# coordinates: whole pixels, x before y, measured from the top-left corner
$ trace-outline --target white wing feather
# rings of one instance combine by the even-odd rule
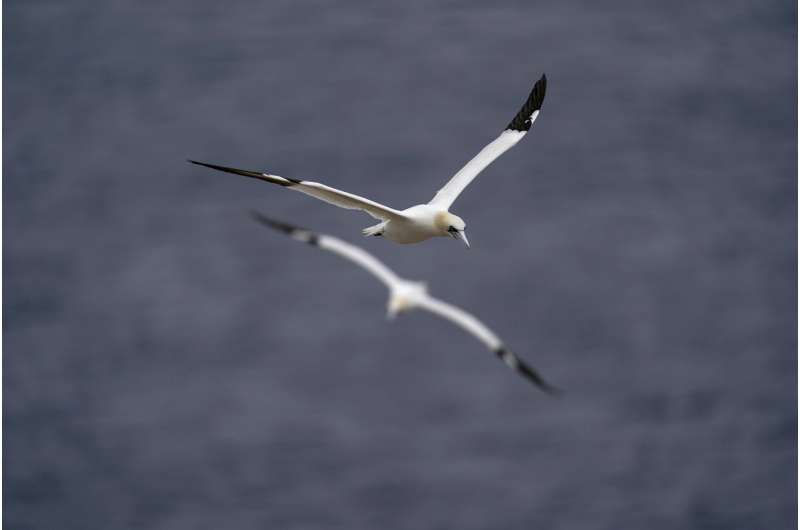
[[[258,212],[252,212],[254,219],[265,226],[284,232],[294,239],[313,246],[317,246],[336,254],[360,266],[375,276],[391,290],[402,281],[394,272],[372,255],[363,249],[332,236],[319,234],[303,228],[270,218]]]
[[[394,209],[376,202],[357,195],[339,190],[317,182],[305,181],[293,179],[256,171],[245,170],[189,160],[189,162],[216,170],[235,174],[276,184],[297,191],[342,208],[353,210],[361,210],[367,213],[375,219],[386,221],[405,217],[402,213]]]
[[[558,393],[557,389],[546,382],[536,370],[505,347],[502,341],[486,326],[471,314],[457,307],[425,294],[417,296],[414,301],[416,307],[427,310],[454,323],[474,336],[510,368],[515,371],[546,392],[551,393]]]
[[[516,144],[527,133],[523,131],[505,130],[493,141],[487,145],[446,183],[436,194],[429,203],[448,210],[452,204],[468,185],[492,162]]]
[[[365,269],[384,283],[390,290],[401,282],[400,278],[390,269],[371,254],[361,248],[334,237],[321,234],[318,238],[318,246],[340,256],[356,264]]]
[[[424,309],[452,322],[474,336],[503,361],[508,366],[525,377],[546,392],[555,392],[555,389],[545,382],[537,372],[505,347],[500,339],[486,326],[471,314],[457,307],[428,295],[423,284],[402,279],[375,257],[361,248],[334,237],[315,233],[283,222],[271,219],[259,213],[254,213],[255,219],[263,224],[284,232],[296,240],[325,249],[350,261],[365,269],[385,284],[390,291],[390,314],[393,310],[391,306],[394,300],[409,309],[415,308]]]
[[[429,203],[448,210],[452,204],[463,191],[486,167],[509,149],[518,143],[527,133],[538,116],[546,93],[547,80],[544,74],[534,85],[527,99],[505,130],[493,141],[486,146],[442,187]]]
[[[367,213],[374,218],[380,220],[387,221],[398,218],[403,218],[404,216],[401,212],[376,202],[357,195],[342,191],[317,182],[304,181],[300,181],[299,184],[291,185],[289,189],[303,193],[339,207],[352,210],[361,210]]]
[[[501,341],[493,332],[474,316],[458,307],[428,295],[423,295],[414,300],[416,306],[436,314],[445,319],[449,320],[474,336],[488,348],[494,351],[502,345]]]

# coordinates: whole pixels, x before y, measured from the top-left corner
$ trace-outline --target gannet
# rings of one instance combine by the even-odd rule
[[[474,336],[509,367],[522,375],[539,388],[551,394],[558,393],[555,388],[543,380],[536,370],[531,367],[509,350],[499,337],[473,315],[453,305],[434,297],[429,294],[425,283],[404,279],[400,277],[375,257],[361,248],[332,236],[320,234],[279,221],[275,220],[256,212],[252,212],[254,219],[267,226],[285,233],[294,239],[323,249],[338,255],[360,266],[379,279],[389,290],[389,299],[387,305],[387,316],[391,319],[400,313],[416,309],[426,310],[452,322]]]
[[[463,219],[449,211],[454,201],[478,174],[499,156],[515,145],[525,136],[540,112],[546,89],[547,77],[543,75],[536,83],[523,106],[508,125],[495,140],[487,145],[443,186],[428,203],[415,205],[404,210],[398,210],[354,194],[339,190],[317,182],[289,178],[263,172],[246,170],[189,160],[191,163],[276,184],[311,196],[345,209],[362,210],[381,222],[362,231],[365,236],[382,236],[396,243],[405,244],[417,243],[438,236],[449,236],[460,240],[469,248],[469,242],[465,234],[466,224]]]

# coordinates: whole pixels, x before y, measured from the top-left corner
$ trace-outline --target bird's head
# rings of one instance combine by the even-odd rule
[[[469,248],[469,243],[465,233],[466,224],[463,219],[458,216],[448,212],[442,212],[436,215],[435,222],[436,226],[441,231],[443,236],[449,236],[462,241]]]

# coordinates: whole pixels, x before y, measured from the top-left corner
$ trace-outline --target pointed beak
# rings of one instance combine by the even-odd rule
[[[462,241],[466,246],[469,249],[470,245],[466,235],[465,236],[465,231],[455,231],[450,233],[453,235],[451,236]]]
[[[392,294],[387,304],[387,313],[386,315],[388,320],[392,320],[395,319],[399,312],[400,308],[400,304],[398,299],[396,295]]]

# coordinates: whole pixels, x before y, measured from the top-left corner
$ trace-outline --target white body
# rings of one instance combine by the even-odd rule
[[[267,218],[257,214],[256,219],[266,225],[287,233],[295,239],[321,248],[338,255],[364,268],[381,281],[389,289],[389,298],[387,304],[387,314],[390,319],[400,313],[417,309],[428,311],[452,322],[474,336],[508,366],[516,371],[544,390],[550,392],[555,390],[543,380],[538,373],[506,348],[498,336],[479,320],[464,310],[434,297],[429,294],[425,283],[403,279],[374,256],[363,249],[334,237],[318,234]]]
[[[380,224],[380,232],[374,235],[379,235],[391,241],[401,244],[408,244],[421,242],[434,237],[445,236],[449,235],[446,229],[442,230],[436,223],[437,216],[442,217],[444,213],[450,213],[445,210],[440,209],[428,204],[413,206],[402,211],[402,218],[393,219]],[[369,229],[365,229],[365,235],[373,235],[368,233]]]
[[[297,180],[261,172],[244,170],[193,161],[189,162],[219,170],[267,181],[311,196],[342,208],[361,210],[382,222],[362,230],[365,236],[382,236],[391,241],[402,244],[417,243],[435,237],[454,237],[469,245],[464,232],[466,225],[461,218],[449,212],[450,206],[476,176],[491,163],[522,139],[538,116],[546,88],[546,77],[542,77],[534,86],[526,102],[505,130],[493,141],[487,145],[443,186],[429,203],[413,206],[404,210],[398,210],[354,194],[333,188],[317,182]]]

